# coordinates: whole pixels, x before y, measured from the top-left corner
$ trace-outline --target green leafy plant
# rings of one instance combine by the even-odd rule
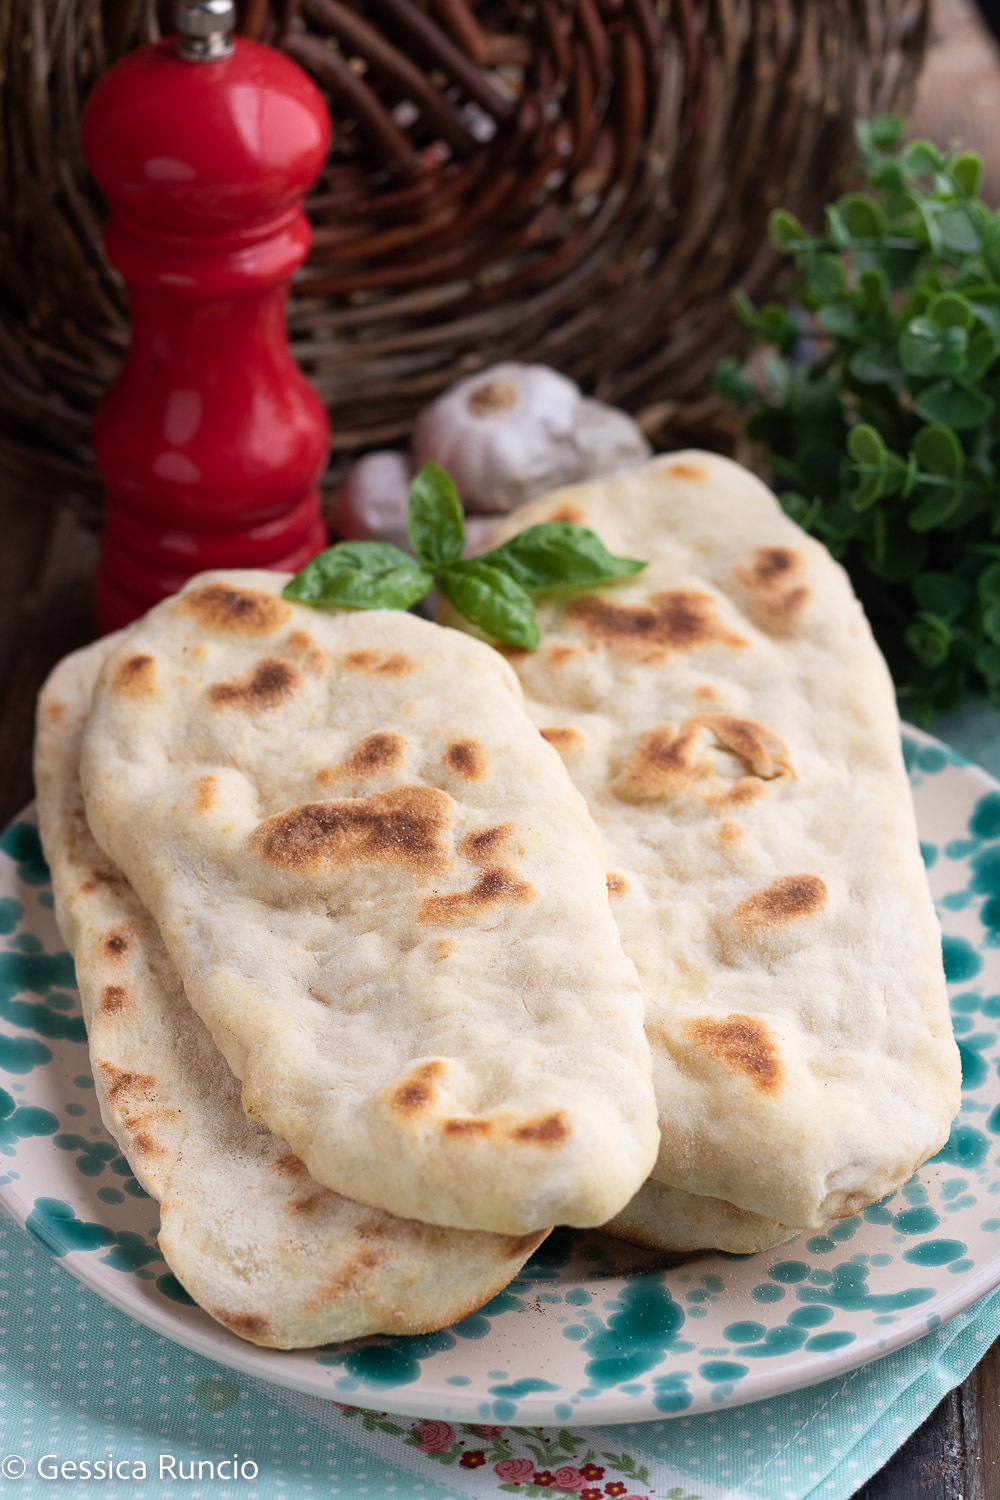
[[[435,584],[456,610],[494,639],[530,650],[538,649],[539,635],[531,593],[592,587],[643,570],[646,562],[613,556],[590,529],[571,523],[551,522],[532,525],[496,549],[475,558],[462,559],[465,537],[463,512],[453,480],[439,465],[427,462],[415,476],[409,490],[408,533],[415,557],[390,544],[372,541],[342,542],[317,555],[283,588],[284,597],[315,606],[335,606],[359,609],[407,609],[424,597]]]
[[[735,311],[753,336],[741,359],[723,360],[715,374],[716,389],[748,413],[747,434],[765,445],[785,510],[847,566],[893,672],[902,709],[913,719],[955,704],[970,686],[983,687],[1000,707],[1000,267],[1000,216],[977,197],[981,159],[959,149],[944,155],[928,141],[902,142],[904,123],[894,116],[861,122],[856,130],[865,190],[848,193],[826,208],[825,234],[812,236],[791,214],[779,209],[769,218],[772,243],[793,258],[794,271],[784,300],[756,308],[742,292],[734,296]]]

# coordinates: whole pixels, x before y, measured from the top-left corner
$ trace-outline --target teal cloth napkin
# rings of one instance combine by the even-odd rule
[[[825,1384],[762,1403],[674,1420],[581,1429],[520,1429],[420,1421],[367,1412],[283,1390],[232,1372],[161,1338],[111,1307],[76,1281],[18,1228],[0,1215],[0,1490],[6,1495],[126,1496],[144,1477],[142,1492],[204,1500],[280,1500],[309,1495],[402,1500],[462,1500],[466,1497],[577,1497],[581,1500],[846,1500],[893,1454],[951,1388],[962,1381],[1000,1332],[1000,1290],[904,1350]],[[931,724],[933,731],[1000,777],[1000,716],[978,702]],[[118,1465],[111,1482],[95,1465]]]
[[[145,1465],[145,1493],[239,1500],[286,1500],[313,1495],[390,1500],[463,1500],[467,1497],[538,1496],[590,1500],[846,1500],[902,1443],[950,1388],[962,1380],[1000,1332],[1000,1291],[898,1353],[819,1386],[773,1400],[688,1418],[584,1429],[473,1427],[367,1413],[258,1382],[184,1350],[108,1306],[0,1214],[0,1494],[14,1496],[127,1496]],[[49,1476],[62,1464],[109,1462],[119,1465],[113,1482]]]

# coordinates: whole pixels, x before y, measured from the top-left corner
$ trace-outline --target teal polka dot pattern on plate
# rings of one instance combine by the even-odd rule
[[[32,816],[27,813],[0,838],[0,1199],[55,1268],[72,1274],[153,1331],[217,1363],[202,1379],[200,1410],[224,1418],[243,1377],[275,1382],[307,1398],[347,1403],[362,1431],[366,1411],[486,1430],[557,1422],[568,1428],[615,1421],[681,1422],[840,1377],[943,1326],[1000,1282],[1000,789],[991,778],[930,738],[908,728],[905,743],[926,864],[944,930],[944,956],[962,1043],[963,1108],[948,1141],[899,1193],[855,1216],[756,1256],[707,1255],[680,1265],[595,1233],[554,1232],[508,1289],[451,1329],[411,1338],[377,1338],[319,1350],[276,1353],[244,1343],[195,1307],[160,1256],[156,1236],[158,1212],[101,1124],[70,961],[57,934]]]

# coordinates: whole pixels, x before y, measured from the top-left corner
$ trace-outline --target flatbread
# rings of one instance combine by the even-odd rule
[[[96,688],[80,762],[88,819],[99,845],[119,865],[156,921],[191,1003],[243,1085],[243,1108],[283,1138],[323,1185],[404,1217],[518,1235],[559,1223],[597,1225],[625,1206],[656,1160],[657,1132],[641,992],[609,911],[600,838],[556,753],[540,739],[524,711],[516,676],[496,653],[463,635],[399,612],[316,611],[280,598],[285,576],[262,572],[204,574],[150,613],[111,654]]]
[[[507,1284],[544,1235],[509,1237],[436,1228],[361,1206],[318,1185],[283,1141],[243,1113],[237,1081],[189,1004],[154,924],[124,877],[97,848],[87,827],[78,772],[80,746],[94,681],[117,636],[75,653],[56,666],[40,697],[35,766],[42,840],[52,873],[58,921],[75,959],[101,1114],[145,1189],[162,1204],[159,1244],[169,1265],[194,1299],[230,1330],[255,1343],[280,1348],[308,1346],[375,1333],[420,1333],[440,1328],[467,1315]]]
[[[653,1052],[661,1137],[656,1182],[722,1200],[793,1230],[852,1213],[896,1188],[945,1141],[959,1102],[960,1070],[947,1007],[939,932],[920,855],[890,678],[842,568],[785,516],[769,491],[748,470],[712,454],[683,451],[620,475],[550,494],[511,513],[488,539],[491,547],[536,522],[559,519],[590,525],[613,552],[650,560],[645,572],[598,592],[539,601],[540,651],[507,653],[521,680],[529,711],[583,793],[605,842],[612,910],[648,997],[647,1032]],[[618,1224],[650,1233],[657,1206],[638,1202]]]
[[[798,1231],[741,1208],[723,1199],[692,1194],[650,1177],[624,1210],[602,1227],[609,1235],[644,1247],[679,1254],[715,1249],[737,1254],[752,1254],[781,1244],[797,1236]]]

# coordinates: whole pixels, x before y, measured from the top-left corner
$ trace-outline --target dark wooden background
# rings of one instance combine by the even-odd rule
[[[36,693],[49,669],[63,655],[92,637],[89,585],[95,554],[95,540],[66,510],[54,510],[47,497],[0,490],[0,828],[32,798],[30,755]],[[858,1492],[857,1500],[1000,1500],[1000,1340],[961,1387],[952,1392],[880,1473]],[[913,123],[915,131],[948,146],[955,137],[992,157],[984,191],[991,202],[1000,202],[1000,135],[996,130],[1000,100],[1000,61],[968,0],[939,0],[936,49],[931,56]]]

